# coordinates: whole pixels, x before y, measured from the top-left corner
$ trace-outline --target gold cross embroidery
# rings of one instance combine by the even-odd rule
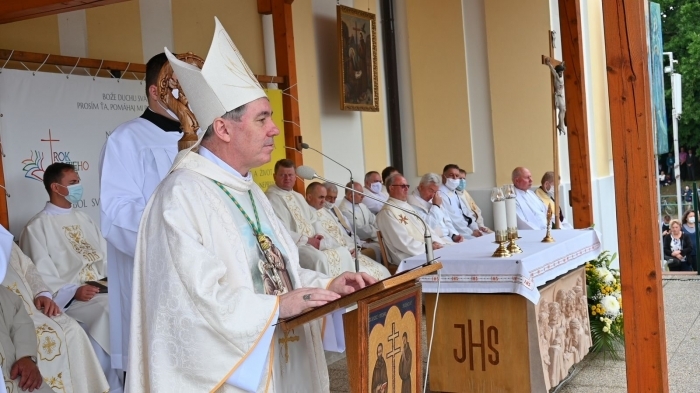
[[[56,345],[55,341],[50,338],[51,337],[46,337],[42,346],[46,353],[50,355],[51,354],[53,353],[54,348]]]
[[[402,224],[407,225],[408,223],[408,218],[402,214],[400,214],[398,219]]]
[[[299,336],[287,336],[291,333],[287,332],[284,332],[284,338],[281,338],[278,340],[280,345],[283,345],[285,350],[285,363],[288,363],[289,357],[288,347],[288,343],[293,342],[299,341]],[[293,333],[293,329],[291,332]]]

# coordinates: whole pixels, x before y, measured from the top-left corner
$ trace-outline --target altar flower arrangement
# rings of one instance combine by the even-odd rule
[[[595,259],[586,263],[585,267],[587,284],[587,294],[592,338],[593,342],[591,352],[606,352],[616,359],[620,358],[617,352],[624,342],[623,318],[620,277],[619,270],[610,268],[611,263],[617,258],[617,254],[612,254],[608,251],[604,251]]]

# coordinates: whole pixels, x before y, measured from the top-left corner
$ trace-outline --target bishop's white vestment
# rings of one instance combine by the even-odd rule
[[[48,202],[46,207],[29,221],[20,236],[20,248],[32,260],[45,283],[55,295],[56,303],[69,315],[85,325],[90,336],[95,339],[106,353],[110,354],[109,317],[109,306],[107,294],[98,294],[88,302],[72,300],[76,290],[86,282],[99,280],[107,276],[106,255],[106,243],[97,226],[87,214],[71,208],[65,210]]]
[[[355,272],[355,262],[347,247],[333,246],[325,235],[321,242],[319,249],[307,244],[308,238],[317,235],[315,224],[317,220],[316,214],[306,201],[302,195],[293,190],[287,191],[272,184],[265,193],[277,216],[294,241],[298,249],[300,265],[305,268],[317,271],[330,276],[336,276],[347,271]]]
[[[16,294],[21,300],[34,325],[38,344],[37,364],[45,382],[57,392],[70,393],[84,393],[107,392],[110,388],[86,333],[75,320],[63,313],[53,317],[48,317],[34,306],[34,299],[38,296],[52,296],[32,261],[13,243],[8,269],[2,284]]]
[[[425,242],[424,238],[425,230],[423,223],[413,215],[385,204],[377,216],[377,225],[383,236],[385,245],[391,260],[390,262],[397,265],[402,261],[413,256],[425,253]],[[416,212],[407,202],[392,198],[387,201],[397,206],[410,211]],[[427,227],[432,237],[432,241],[441,244],[446,244],[430,227]]]
[[[364,203],[354,203],[355,220],[355,224],[357,228],[357,234],[360,239],[377,241],[377,234],[376,217],[374,213],[372,213]],[[344,198],[340,203],[338,207],[349,222],[352,222],[353,212],[353,205],[351,202]]]
[[[452,236],[460,234],[454,227],[449,217],[440,206],[433,204],[432,201],[426,201],[420,197],[418,190],[414,189],[407,197],[407,201],[421,217],[446,244],[453,243]]]
[[[133,262],[137,238],[137,233],[142,214],[149,199],[162,179],[166,176],[178,151],[177,143],[181,136],[179,123],[146,109],[143,116],[121,124],[110,134],[101,153],[100,166],[100,187],[101,225],[102,233],[107,241],[107,251],[109,262],[109,289],[111,348],[112,366],[117,369],[126,369],[128,357],[129,330],[131,310],[132,278]]]
[[[195,392],[243,392],[232,383],[254,385],[247,390],[262,392],[327,392],[329,388],[327,369],[321,340],[320,321],[309,323],[292,331],[287,337],[276,327],[272,338],[265,335],[278,319],[279,297],[266,294],[265,277],[260,266],[263,258],[255,236],[241,209],[254,221],[253,198],[263,233],[268,236],[286,258],[285,266],[295,288],[306,287],[327,288],[331,279],[316,272],[300,268],[295,244],[278,219],[265,195],[249,176],[241,178],[197,153],[182,151],[182,158],[159,187],[147,207],[140,227],[134,273],[134,297],[127,385],[129,393],[150,392],[186,393]],[[240,210],[227,194],[224,189],[240,204]]]
[[[544,204],[534,192],[530,190],[525,191],[515,188],[516,198],[516,208],[518,229],[527,230],[542,230],[547,228],[547,208]]]
[[[315,211],[317,218],[314,227],[317,233],[321,234],[328,239],[332,246],[339,247],[344,247],[350,249],[354,248],[354,239],[348,235],[336,219],[329,210],[324,207]],[[385,279],[391,275],[387,269],[376,261],[360,253],[358,255],[360,271],[367,273],[378,280]],[[362,245],[361,240],[357,245]]]
[[[438,192],[442,200],[442,209],[448,214],[455,229],[466,239],[470,239],[474,238],[473,232],[480,229],[477,223],[476,217],[470,207],[465,204],[460,196],[454,191],[449,190],[443,183],[439,188]]]

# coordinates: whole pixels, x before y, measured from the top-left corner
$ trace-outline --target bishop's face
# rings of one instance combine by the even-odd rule
[[[262,97],[247,104],[246,110],[240,122],[225,119],[224,122],[230,133],[230,147],[234,160],[238,161],[239,169],[248,170],[264,164],[270,161],[272,152],[274,148],[274,137],[280,134],[279,130],[272,120],[272,109],[269,101],[266,97]]]

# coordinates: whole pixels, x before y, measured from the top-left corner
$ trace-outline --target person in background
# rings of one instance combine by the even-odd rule
[[[695,157],[692,149],[688,149],[688,155],[686,160],[687,176],[687,180],[694,181],[695,179],[695,167],[694,165]]]
[[[686,166],[688,154],[683,146],[680,148],[679,157],[679,162],[680,174],[681,180],[687,180],[687,166]]]
[[[688,209],[684,214],[682,218],[682,229],[683,233],[687,235],[690,239],[692,246],[692,251],[689,257],[691,266],[694,271],[697,271],[697,261],[696,257],[697,251],[697,246],[695,234],[696,229],[695,224],[695,220],[696,220],[694,211]]]
[[[674,271],[691,271],[692,269],[688,259],[690,256],[693,250],[690,236],[686,235],[681,229],[681,223],[675,219],[670,221],[670,233],[664,236],[663,242],[664,246],[664,257],[667,261],[669,270]]]
[[[662,226],[661,228],[662,232],[662,236],[663,236],[667,235],[670,231],[670,226],[669,228],[670,221],[671,219],[669,215],[664,215],[663,220]]]

